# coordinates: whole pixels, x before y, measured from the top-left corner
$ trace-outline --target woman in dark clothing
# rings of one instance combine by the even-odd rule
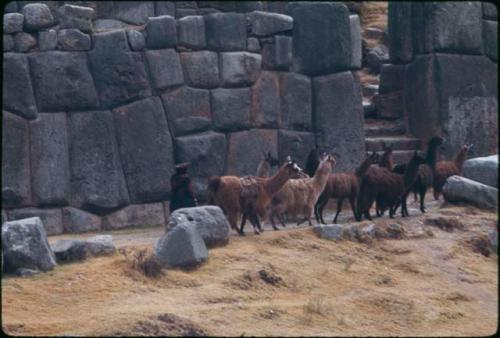
[[[192,186],[191,181],[187,172],[190,163],[182,163],[175,167],[176,171],[171,177],[170,181],[171,187],[170,214],[177,209],[189,207],[193,207],[197,206],[197,201],[194,194]]]

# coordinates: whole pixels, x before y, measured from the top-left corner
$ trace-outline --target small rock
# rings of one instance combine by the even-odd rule
[[[51,248],[55,256],[58,263],[66,263],[76,261],[80,261],[86,259],[87,255],[87,248],[83,241],[77,240],[60,240],[51,245]]]
[[[333,240],[337,241],[342,239],[343,229],[342,225],[336,224],[328,224],[324,225],[322,224],[318,224],[313,227],[313,231],[321,238],[324,238],[329,240]]]
[[[405,236],[405,231],[403,227],[399,224],[395,223],[391,224],[389,224],[385,229],[385,230],[387,233],[389,238],[398,239],[404,238]]]
[[[357,224],[348,224],[343,227],[343,232],[342,234],[343,238],[353,241],[358,239],[359,237],[359,228]]]
[[[29,51],[36,46],[36,40],[31,34],[23,32],[19,32],[14,35],[14,46],[16,51],[19,52],[27,52]]]
[[[144,35],[140,32],[136,30],[128,30],[127,33],[128,40],[130,47],[133,51],[139,51],[144,49],[146,44]]]
[[[64,50],[75,51],[83,51],[90,50],[91,46],[91,41],[89,35],[82,32],[77,29],[61,29],[58,33],[58,40],[60,49]]]
[[[58,39],[57,38],[57,33],[55,30],[51,29],[50,30],[44,31],[40,31],[38,34],[38,40],[39,50],[42,51],[54,50],[57,46]]]
[[[92,19],[94,15],[94,10],[89,7],[76,6],[74,5],[66,4],[58,8],[60,28],[73,28],[78,29],[84,32],[92,32]]]
[[[40,273],[41,271],[37,269],[20,268],[16,270],[16,274],[21,277],[27,277],[35,275]]]
[[[98,235],[87,239],[84,242],[89,253],[95,256],[113,254],[117,250],[113,242],[113,237],[110,235]]]
[[[38,3],[31,3],[33,4],[28,4],[23,7],[22,12],[24,16],[24,26],[26,30],[30,31],[34,31],[49,27],[53,25],[54,19],[50,10],[48,6],[44,4]]]
[[[4,34],[11,34],[24,31],[23,30],[24,17],[22,14],[18,13],[10,13],[8,14],[4,14],[4,19],[3,26]]]

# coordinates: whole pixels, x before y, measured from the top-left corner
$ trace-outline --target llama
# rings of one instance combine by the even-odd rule
[[[269,177],[271,170],[272,167],[275,167],[279,165],[279,161],[275,158],[272,157],[270,152],[266,153],[268,154],[264,153],[264,157],[259,164],[257,168],[256,177],[261,177],[266,178],[264,177]]]
[[[383,153],[379,162],[379,166],[380,168],[384,168],[390,171],[393,171],[394,164],[393,153],[393,144],[389,145],[391,146],[386,146],[384,141],[382,144],[383,148]],[[376,215],[380,217],[384,214],[385,210],[386,209],[384,205],[383,199],[380,195],[376,199]],[[378,169],[373,169],[369,168],[372,170],[376,170]],[[376,168],[378,167],[373,167]]]
[[[306,167],[305,165],[304,173],[308,175],[310,177],[314,176],[314,174],[320,162],[319,153],[318,147],[317,146],[309,152],[306,162]]]
[[[419,165],[425,163],[425,160],[421,157],[415,151],[413,156],[408,164],[404,174],[402,175],[393,173],[385,168],[381,168],[378,170],[371,170],[366,173],[361,182],[360,191],[358,201],[358,221],[364,215],[368,220],[372,220],[369,211],[373,203],[377,198],[381,198],[385,206],[389,208],[391,218],[393,218],[396,210],[400,203],[402,203],[402,199],[407,193],[416,178]],[[402,211],[402,216],[405,216]]]
[[[436,167],[435,178],[433,184],[433,190],[435,200],[438,200],[443,188],[447,178],[453,175],[461,175],[462,169],[463,164],[466,159],[468,151],[472,148],[473,144],[464,144],[462,148],[456,156],[454,161],[443,161],[437,162]]]
[[[330,198],[337,198],[337,209],[336,214],[333,220],[333,224],[337,222],[337,218],[342,209],[344,199],[349,199],[353,214],[356,218],[356,201],[359,190],[359,184],[362,177],[363,177],[370,166],[378,161],[379,155],[374,151],[371,156],[367,154],[366,158],[356,170],[354,173],[333,173],[329,175],[327,183],[315,207],[315,214],[317,222],[325,224],[322,214],[325,206]]]
[[[209,204],[218,205],[226,215],[231,226],[231,228],[243,234],[236,226],[242,210],[247,210],[251,214],[261,214],[263,209],[269,203],[271,199],[291,177],[301,170],[289,157],[287,162],[278,170],[276,174],[269,178],[227,176],[215,177],[209,178],[208,188]],[[248,200],[258,200],[253,205],[249,205]],[[253,183],[248,187],[248,182]],[[257,234],[259,232],[254,228]]]
[[[285,225],[281,217],[285,212],[292,214],[302,213],[304,218],[296,223],[299,225],[307,220],[311,226],[311,218],[316,202],[323,191],[327,182],[329,175],[336,163],[334,157],[326,154],[320,161],[319,165],[315,172],[313,177],[309,178],[293,179],[288,182],[271,201],[269,219],[274,229],[277,230],[274,219],[277,216],[283,226]]]

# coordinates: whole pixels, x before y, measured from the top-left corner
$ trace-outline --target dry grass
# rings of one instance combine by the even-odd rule
[[[146,249],[132,250],[124,248],[119,249],[119,253],[124,256],[128,263],[130,268],[142,272],[146,277],[157,278],[164,275],[163,266],[150,251],[151,250]]]

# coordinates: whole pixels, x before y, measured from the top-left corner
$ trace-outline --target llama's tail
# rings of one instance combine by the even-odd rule
[[[208,200],[208,204],[214,204],[214,202],[215,196],[220,185],[221,179],[220,177],[210,177],[208,182],[207,193]]]

